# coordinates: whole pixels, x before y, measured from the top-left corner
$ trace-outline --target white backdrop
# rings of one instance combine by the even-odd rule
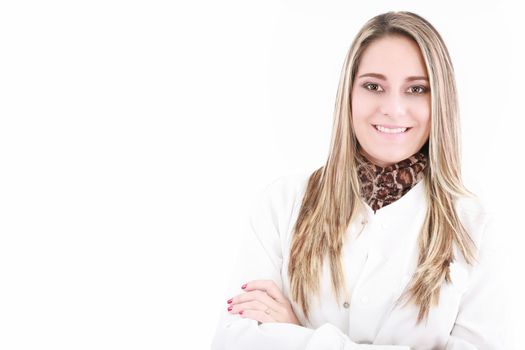
[[[410,10],[425,17],[439,30],[448,46],[456,70],[462,116],[465,182],[502,215],[501,236],[509,242],[509,293],[509,335],[517,349],[523,347],[524,286],[522,279],[524,233],[522,222],[524,128],[523,93],[525,52],[522,38],[525,33],[518,2],[494,1],[483,3],[399,1],[352,2],[348,1],[115,1],[22,1],[0,3],[0,349],[208,349],[219,313],[227,305],[222,296],[234,259],[247,209],[261,189],[277,177],[291,172],[316,169],[326,161],[337,85],[345,54],[358,29],[372,16],[390,10]]]

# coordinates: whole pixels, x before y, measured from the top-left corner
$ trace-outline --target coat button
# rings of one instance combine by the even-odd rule
[[[350,305],[349,303],[345,301],[343,305],[343,307],[348,309]]]

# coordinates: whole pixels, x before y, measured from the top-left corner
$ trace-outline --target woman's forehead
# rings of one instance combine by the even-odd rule
[[[364,74],[379,74],[378,79],[400,79],[404,80],[408,78],[419,77],[427,77],[427,73],[423,57],[417,44],[411,39],[401,36],[388,36],[376,40],[369,44],[362,54],[358,69],[358,77]]]

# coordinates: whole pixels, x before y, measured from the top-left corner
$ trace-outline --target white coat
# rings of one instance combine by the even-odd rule
[[[455,250],[456,259],[450,266],[452,284],[442,284],[439,305],[430,309],[428,321],[416,326],[418,308],[412,304],[394,309],[394,302],[407,285],[416,266],[417,256],[417,238],[426,214],[425,180],[422,180],[400,199],[374,212],[368,205],[364,204],[367,212],[349,225],[342,258],[350,296],[344,301],[337,302],[331,291],[328,263],[321,276],[321,299],[312,298],[310,323],[306,321],[299,307],[295,302],[290,303],[303,327],[285,323],[262,323],[228,313],[225,303],[212,344],[214,350],[233,350],[250,349],[279,350],[306,349],[310,350],[361,349],[379,350],[426,349],[466,350],[475,349],[503,349],[503,317],[504,298],[500,293],[503,283],[498,249],[498,238],[490,216],[476,199],[463,198],[457,201],[456,206],[461,220],[473,239],[479,252],[479,263],[474,266],[467,265],[460,252]],[[293,226],[297,218],[306,187],[309,173],[296,173],[278,178],[265,188],[252,211],[242,247],[225,300],[242,293],[240,286],[249,281],[259,279],[271,279],[277,284],[287,298],[291,299],[287,271]]]

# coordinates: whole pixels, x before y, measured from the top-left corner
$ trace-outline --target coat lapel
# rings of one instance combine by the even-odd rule
[[[382,238],[377,241],[380,251],[383,252],[381,261],[377,257],[371,265],[378,275],[375,281],[385,281],[384,285],[376,287],[383,289],[386,301],[389,305],[384,311],[377,325],[376,340],[380,341],[381,335],[384,327],[391,316],[392,312],[396,312],[395,303],[409,282],[415,269],[418,256],[417,240],[426,214],[427,206],[424,179],[397,201],[378,211],[375,215],[384,215],[376,219],[388,227]],[[386,333],[392,332],[390,328]],[[371,274],[366,276],[371,279]]]

